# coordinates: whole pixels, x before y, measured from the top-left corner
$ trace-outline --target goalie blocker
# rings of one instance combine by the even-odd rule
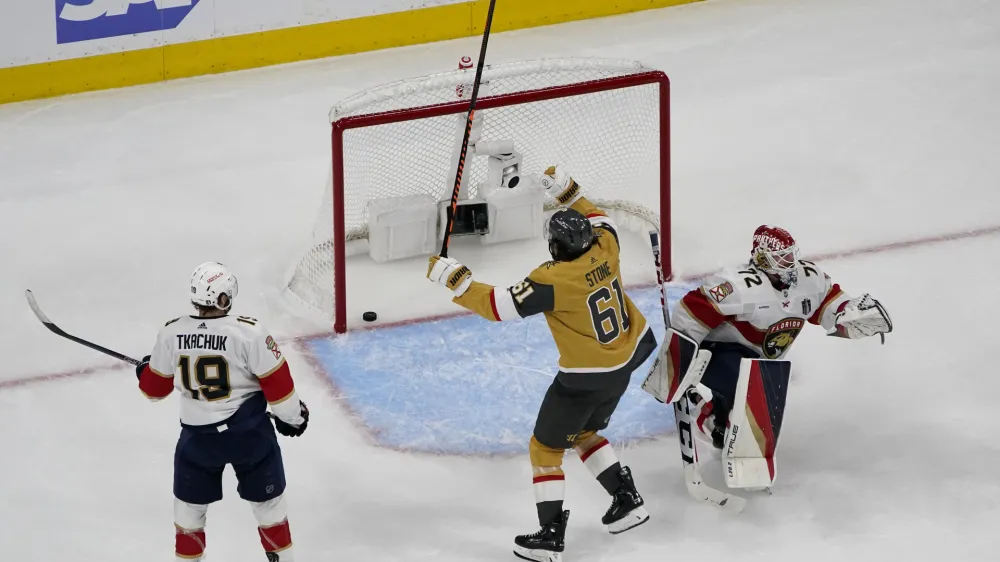
[[[712,351],[700,349],[693,339],[672,329],[668,329],[658,354],[641,388],[663,403],[673,403],[678,401],[687,389],[692,387],[700,381],[711,359]]]

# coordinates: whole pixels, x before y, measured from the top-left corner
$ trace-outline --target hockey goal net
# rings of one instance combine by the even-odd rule
[[[665,74],[633,61],[575,58],[538,60],[492,65],[486,67],[477,108],[484,118],[482,140],[509,139],[523,155],[521,176],[534,178],[554,163],[565,167],[584,188],[586,196],[620,219],[638,221],[636,227],[660,231],[665,279],[670,277],[669,197],[669,81]],[[462,93],[470,91],[475,69],[465,69],[395,82],[350,96],[332,109],[332,170],[308,250],[298,263],[286,288],[295,298],[334,322],[335,333],[347,330],[347,259],[362,259],[369,230],[368,213],[370,203],[379,198],[426,194],[441,200],[448,200],[456,171],[452,161],[457,129],[469,107]],[[471,197],[487,172],[486,165],[475,160],[465,166]]]

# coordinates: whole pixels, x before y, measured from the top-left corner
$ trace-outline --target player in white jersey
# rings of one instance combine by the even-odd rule
[[[746,265],[732,267],[708,278],[703,285],[689,292],[680,302],[671,317],[671,328],[690,339],[701,349],[711,351],[711,358],[700,382],[712,392],[712,400],[695,404],[699,427],[712,438],[714,447],[722,449],[729,414],[734,401],[742,358],[780,359],[785,356],[806,323],[822,326],[832,336],[854,339],[891,332],[892,324],[883,306],[868,294],[852,299],[815,263],[799,259],[797,246],[791,235],[781,228],[765,225],[755,230],[750,262]]]
[[[208,505],[222,498],[222,473],[226,465],[232,465],[239,482],[238,494],[250,503],[259,525],[259,535],[269,562],[293,562],[292,543],[283,493],[286,485],[280,447],[266,410],[270,404],[278,431],[287,436],[300,436],[307,428],[308,410],[297,396],[289,369],[280,348],[258,320],[228,315],[238,291],[237,280],[223,264],[209,262],[201,265],[192,273],[189,296],[198,314],[170,320],[160,331],[153,352],[136,368],[140,390],[151,400],[161,400],[176,388],[180,395],[180,419],[182,428],[174,458],[175,532],[175,553],[178,560],[199,561],[203,559],[206,542],[205,528]]]

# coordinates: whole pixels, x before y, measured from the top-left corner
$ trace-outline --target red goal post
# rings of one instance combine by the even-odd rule
[[[565,163],[557,156],[573,154],[575,144],[584,153],[579,161],[598,161],[609,153],[618,160],[627,160],[631,151],[642,152],[640,163],[653,158],[658,173],[656,178],[630,177],[612,194],[592,189],[594,179],[569,164],[569,170],[595,201],[642,217],[661,231],[664,280],[671,278],[670,209],[670,83],[666,74],[630,61],[606,61],[602,59],[564,59],[548,61],[529,61],[488,67],[484,73],[484,84],[496,84],[492,95],[489,86],[477,102],[477,111],[485,114],[487,135],[491,132],[490,110],[504,111],[491,131],[500,136],[509,131],[515,143],[534,136],[533,123],[553,128],[539,132],[538,150],[525,149],[526,159],[536,157],[530,168]],[[322,311],[326,301],[300,289],[305,282],[311,282],[313,292],[323,291],[310,272],[310,254],[330,252],[330,267],[334,332],[343,334],[347,329],[347,260],[349,243],[367,237],[367,226],[364,222],[367,195],[357,196],[352,177],[360,184],[396,165],[395,156],[381,157],[369,155],[387,143],[408,154],[410,146],[448,135],[428,133],[443,127],[415,126],[411,124],[439,122],[451,116],[463,116],[468,110],[468,101],[455,94],[449,76],[466,76],[470,82],[474,69],[394,83],[351,97],[331,112],[331,180],[327,189],[327,212],[332,211],[332,230],[323,226],[323,213],[319,217],[311,249],[297,267],[289,288],[299,299]],[[409,163],[399,171],[385,172],[383,182],[409,184],[410,174],[424,178],[413,180],[413,184],[430,185],[432,193],[443,192],[436,180],[454,173],[437,154],[451,139],[427,149],[435,161]],[[424,95],[413,86],[432,83],[431,89],[447,91],[454,100],[403,107],[407,97],[419,103]],[[622,128],[611,150],[594,143],[610,133],[599,125],[588,126],[598,114],[611,113],[608,128]],[[542,80],[538,87],[507,88],[504,81],[533,72],[533,79],[545,72],[559,75],[558,79]],[[591,64],[610,76],[558,83],[576,65],[592,71]],[[652,102],[631,103],[629,98],[615,93],[640,89],[647,92],[642,99],[656,97]],[[655,191],[658,197],[632,197],[629,181],[644,182],[642,192]],[[603,166],[628,175],[627,162],[608,161]],[[550,144],[561,145],[563,139],[579,135],[577,141],[566,141],[566,148],[546,155]],[[637,113],[630,119],[617,119],[615,111]],[[365,133],[352,140],[352,132],[381,130],[385,133]],[[577,107],[570,100],[593,99]],[[637,139],[635,147],[626,146],[633,135]],[[324,241],[324,230],[332,235]],[[352,141],[362,147],[351,149]],[[565,113],[556,119],[548,115]],[[423,186],[412,191],[428,191]],[[424,164],[438,170],[426,170]]]

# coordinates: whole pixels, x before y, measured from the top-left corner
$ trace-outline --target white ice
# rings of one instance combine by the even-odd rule
[[[306,247],[328,169],[328,109],[335,101],[371,85],[452,68],[458,56],[476,51],[477,38],[438,44],[0,107],[0,307],[3,311],[0,410],[0,552],[12,560],[172,560],[171,461],[177,430],[175,400],[149,405],[136,390],[131,371],[46,332],[24,304],[23,289],[32,288],[53,319],[72,332],[136,355],[147,352],[161,323],[187,311],[183,287],[194,264],[211,259],[231,264],[241,278],[240,310],[266,319],[282,341],[328,328],[287,313],[278,295],[295,260]],[[703,272],[744,258],[752,229],[765,221],[788,227],[808,255],[1000,226],[1000,3],[980,0],[715,0],[685,7],[496,35],[490,45],[490,61],[576,55],[634,58],[666,70],[673,82],[674,264],[679,273]],[[746,513],[730,518],[694,502],[683,489],[673,435],[621,451],[649,504],[651,523],[615,538],[598,523],[608,499],[574,458],[568,458],[568,561],[690,559],[738,552],[739,560],[994,560],[999,554],[1000,495],[994,357],[999,236],[982,236],[829,261],[823,264],[850,293],[872,292],[890,309],[897,328],[885,344],[832,340],[815,331],[804,333],[794,352],[795,371],[779,456],[779,482],[772,497],[754,497]],[[291,522],[299,560],[509,560],[511,536],[535,528],[527,457],[488,459],[413,455],[373,447],[291,342],[285,347],[301,393],[313,408],[313,420],[304,438],[283,441],[290,486]],[[211,508],[208,540],[211,560],[262,560],[253,520],[227,472],[227,499]],[[14,386],[11,381],[69,371],[86,373],[56,381]]]

